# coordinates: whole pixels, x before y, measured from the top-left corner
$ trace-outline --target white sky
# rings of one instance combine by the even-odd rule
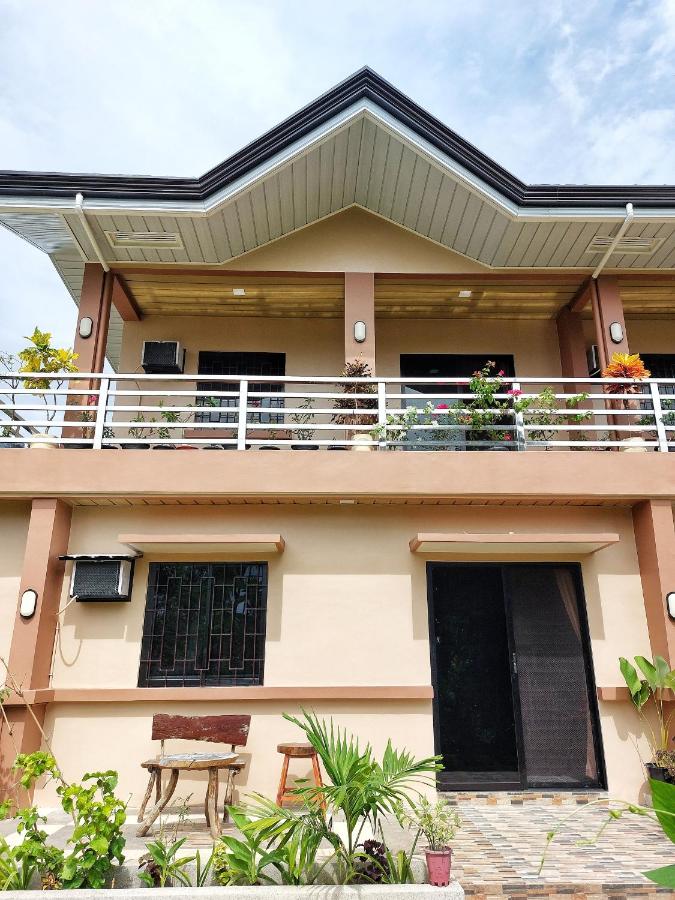
[[[158,175],[199,175],[366,63],[509,170],[528,182],[675,183],[675,0],[375,0],[234,2],[209,0],[0,0],[0,169],[131,173]],[[0,349],[17,350],[36,324],[53,332],[58,344],[73,344],[75,307],[46,256],[0,228]]]

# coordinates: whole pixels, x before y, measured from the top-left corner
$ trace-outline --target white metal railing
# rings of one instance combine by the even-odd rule
[[[50,375],[20,373],[0,378],[0,446],[60,445],[64,447],[129,448],[289,449],[343,449],[366,446],[383,450],[592,449],[626,448],[628,438],[632,448],[665,452],[675,447],[675,378],[642,381],[593,378],[502,378],[492,406],[483,409],[469,387],[469,378],[352,378],[321,376],[263,376],[259,377],[74,373]]]

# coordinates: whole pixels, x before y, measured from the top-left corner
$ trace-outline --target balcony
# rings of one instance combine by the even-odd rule
[[[194,449],[251,451],[272,450],[351,450],[387,452],[426,451],[464,452],[490,450],[521,452],[542,450],[667,452],[675,446],[675,379],[654,379],[640,382],[595,378],[499,378],[489,404],[481,406],[468,377],[451,379],[352,378],[321,376],[266,376],[259,378],[208,375],[208,385],[194,375],[87,374],[55,375],[16,373],[0,381],[0,447],[140,450]]]

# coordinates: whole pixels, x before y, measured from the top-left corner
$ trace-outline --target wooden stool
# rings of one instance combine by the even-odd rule
[[[287,777],[290,758],[311,759],[315,785],[319,787],[323,786],[317,754],[313,746],[308,743],[282,743],[277,746],[277,752],[284,756],[276,801],[278,806],[284,806],[284,799],[291,798],[298,799],[297,795],[290,793],[287,787]],[[325,801],[321,798],[321,807],[325,812]]]

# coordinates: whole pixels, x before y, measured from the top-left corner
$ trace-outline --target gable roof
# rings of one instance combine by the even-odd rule
[[[82,191],[91,201],[95,199],[206,203],[214,196],[345,111],[364,101],[372,103],[510,202],[523,209],[593,207],[623,207],[629,202],[656,208],[675,206],[675,185],[645,186],[526,184],[441,122],[371,69],[367,65],[200,177],[188,178],[0,171],[0,196],[19,197],[65,198]]]

